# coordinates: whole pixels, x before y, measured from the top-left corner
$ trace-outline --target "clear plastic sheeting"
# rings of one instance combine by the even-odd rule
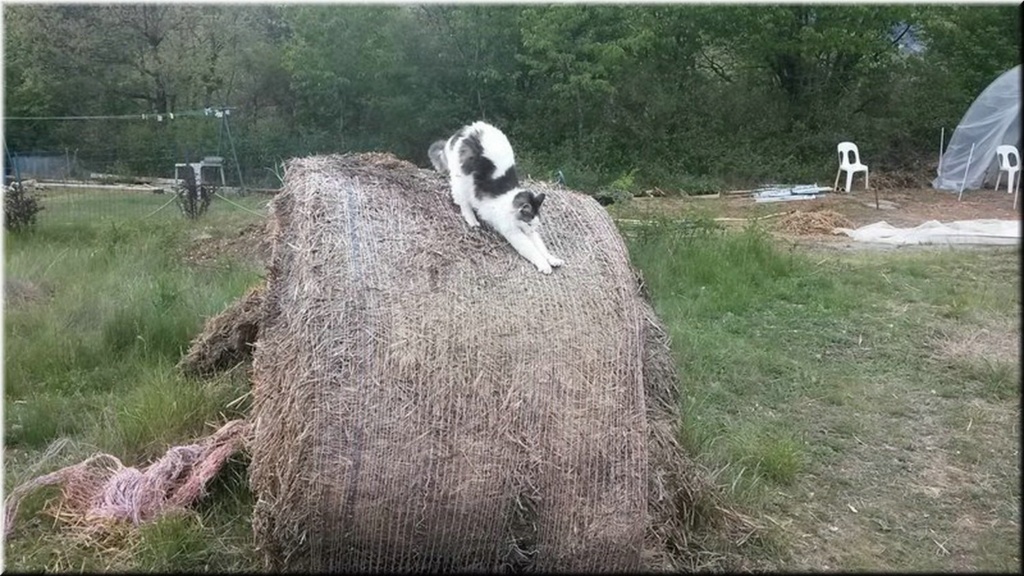
[[[1021,237],[1020,220],[979,219],[944,223],[932,220],[913,228],[897,228],[883,221],[861,227],[856,229],[836,228],[834,232],[845,234],[858,241],[898,245],[930,244],[943,245],[1018,245]]]
[[[999,145],[1008,144],[1020,147],[1020,136],[1021,65],[1019,65],[1002,74],[981,93],[967,111],[955,130],[947,148],[941,157],[937,177],[932,184],[932,188],[945,190],[976,189],[995,182],[998,172],[996,149]]]
[[[833,190],[827,187],[819,186],[815,183],[810,185],[782,185],[776,184],[764,186],[752,192],[752,196],[757,203],[813,199],[820,197],[820,194]]]

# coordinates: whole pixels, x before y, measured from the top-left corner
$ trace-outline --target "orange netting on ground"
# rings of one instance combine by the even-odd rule
[[[206,485],[219,471],[230,457],[240,450],[250,430],[250,425],[244,420],[234,420],[223,425],[218,431],[192,444],[170,448],[165,455],[143,469],[124,466],[117,457],[104,453],[94,455],[82,462],[33,479],[15,488],[6,499],[4,508],[4,539],[8,538],[13,530],[20,502],[25,497],[46,486],[61,486],[60,502],[61,518],[71,524],[86,531],[103,529],[112,523],[129,522],[136,525],[155,518],[168,511],[187,507],[204,495]]]

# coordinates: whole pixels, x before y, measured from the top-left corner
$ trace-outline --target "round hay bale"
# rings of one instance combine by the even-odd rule
[[[601,205],[585,195],[536,183],[529,185],[548,195],[543,209],[545,242],[567,263],[550,276],[542,275],[493,231],[467,229],[449,195],[446,179],[385,154],[307,157],[288,162],[283,190],[272,203],[272,254],[253,366],[253,426],[250,478],[257,500],[253,514],[255,539],[269,570],[282,571],[623,571],[679,567],[675,553],[684,546],[685,500],[691,496],[685,460],[676,442],[678,389],[665,334],[644,297],[619,233]]]

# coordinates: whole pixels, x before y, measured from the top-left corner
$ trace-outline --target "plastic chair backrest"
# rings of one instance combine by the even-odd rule
[[[859,153],[858,147],[852,142],[845,141],[839,143],[837,146],[839,156],[840,168],[844,168],[860,164]]]
[[[1020,160],[1019,153],[1016,147],[1011,145],[1001,145],[996,148],[997,156],[999,160],[1000,170],[1006,170],[1012,168],[1020,167]],[[1013,161],[1011,162],[1011,157]]]

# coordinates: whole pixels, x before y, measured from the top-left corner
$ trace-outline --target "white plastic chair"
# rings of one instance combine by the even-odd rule
[[[995,187],[998,190],[1002,172],[1006,171],[1008,175],[1007,188],[1008,193],[1014,192],[1014,208],[1016,208],[1017,200],[1017,192],[1020,184],[1018,176],[1020,169],[1020,155],[1016,147],[1012,145],[999,145],[996,151],[999,163],[999,170]],[[1013,185],[1016,181],[1016,187]]]
[[[839,167],[833,189],[837,189],[840,176],[843,171],[847,172],[846,186],[845,190],[848,194],[851,190],[853,175],[857,172],[864,171],[865,189],[869,189],[868,170],[868,166],[860,162],[858,147],[852,142],[845,141],[838,144],[837,149],[839,157]]]

